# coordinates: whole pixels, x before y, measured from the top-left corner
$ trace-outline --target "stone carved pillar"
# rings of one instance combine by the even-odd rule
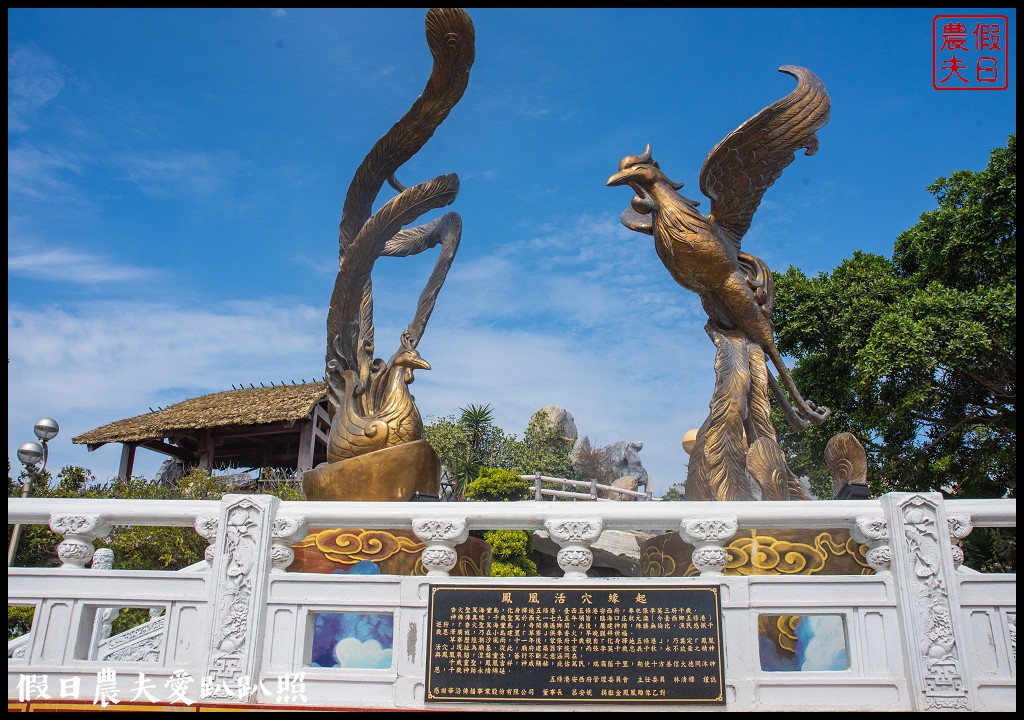
[[[94,553],[93,540],[108,534],[111,526],[99,515],[92,514],[86,515],[54,515],[50,517],[50,529],[64,537],[56,552],[62,563],[62,569],[83,569],[92,560]]]
[[[891,562],[891,554],[887,524],[882,516],[866,516],[857,518],[850,530],[851,537],[856,541],[867,546],[866,562],[875,570],[876,574],[886,574],[890,572]]]
[[[681,540],[695,547],[690,560],[703,576],[722,576],[728,561],[728,553],[724,546],[732,539],[738,528],[738,521],[736,516],[730,517],[708,518],[682,521],[680,531]]]
[[[455,546],[466,541],[469,532],[468,523],[465,518],[453,519],[439,519],[417,518],[413,520],[413,530],[417,537],[427,545],[421,553],[421,561],[429,576],[440,577],[448,577],[457,563],[458,558]]]
[[[914,709],[941,711],[974,709],[970,691],[968,658],[959,639],[964,636],[959,609],[959,582],[956,575],[951,539],[942,496],[938,493],[889,493],[882,498],[891,540],[892,566],[908,664],[907,671]]]
[[[194,527],[198,534],[205,539],[209,543],[204,553],[204,558],[210,568],[212,566],[215,553],[214,544],[216,541],[218,525],[218,520],[217,516],[208,515],[206,516],[197,516],[194,522]]]
[[[271,573],[284,573],[294,560],[295,554],[291,547],[293,543],[304,538],[308,531],[308,524],[304,518],[289,516],[279,516],[274,520],[273,529],[271,556],[273,566]]]
[[[210,644],[203,666],[204,678],[209,678],[214,689],[208,699],[217,701],[252,702],[259,684],[269,581],[274,520],[281,501],[275,497],[264,495],[249,496],[226,495],[221,502],[211,579],[216,588],[210,607]]]
[[[552,518],[545,520],[544,525],[551,538],[555,540],[561,548],[555,557],[565,579],[584,579],[593,563],[593,553],[590,547],[600,536],[603,530],[603,521],[599,518],[583,518],[577,519]]]
[[[120,609],[115,607],[97,608],[89,654],[89,660],[95,660],[99,644],[108,638],[112,631],[113,622],[119,617]],[[91,570],[109,570],[113,568],[114,554],[113,550],[109,548],[99,548],[94,551],[91,564]]]
[[[957,571],[961,571],[961,566],[964,560],[964,554],[959,542],[968,536],[973,530],[973,525],[970,515],[962,514],[956,515],[948,515],[947,519],[949,534],[952,542],[951,549],[954,567]]]
[[[94,551],[92,559],[91,568],[94,570],[108,570],[113,569],[114,553],[112,549],[108,548],[99,548]]]

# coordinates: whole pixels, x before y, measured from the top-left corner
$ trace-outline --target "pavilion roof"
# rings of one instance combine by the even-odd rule
[[[223,426],[258,425],[304,418],[327,396],[327,384],[323,381],[309,383],[264,387],[235,389],[191,398],[159,410],[109,423],[73,438],[72,443],[95,445],[118,442],[125,443],[168,437],[178,433]]]

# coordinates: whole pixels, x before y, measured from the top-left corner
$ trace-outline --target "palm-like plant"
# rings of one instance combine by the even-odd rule
[[[487,466],[489,461],[489,442],[494,420],[493,409],[490,404],[482,405],[470,404],[461,409],[458,424],[463,432],[467,443],[466,451],[457,467],[453,469],[457,496],[461,498],[468,484],[476,478],[481,468]]]

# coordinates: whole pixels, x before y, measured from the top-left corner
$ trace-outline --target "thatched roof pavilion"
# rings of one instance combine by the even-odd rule
[[[136,448],[142,447],[178,458],[188,467],[197,466],[209,469],[224,465],[243,468],[269,467],[306,470],[326,460],[326,445],[330,422],[327,403],[327,384],[322,382],[235,389],[189,399],[166,408],[107,424],[73,438],[74,443],[87,445],[90,451],[109,443],[121,443],[123,447],[119,477],[131,476]]]

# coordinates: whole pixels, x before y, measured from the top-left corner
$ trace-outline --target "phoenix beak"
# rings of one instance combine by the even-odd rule
[[[627,170],[615,174],[610,177],[606,183],[606,186],[618,186],[628,184],[631,173]]]

